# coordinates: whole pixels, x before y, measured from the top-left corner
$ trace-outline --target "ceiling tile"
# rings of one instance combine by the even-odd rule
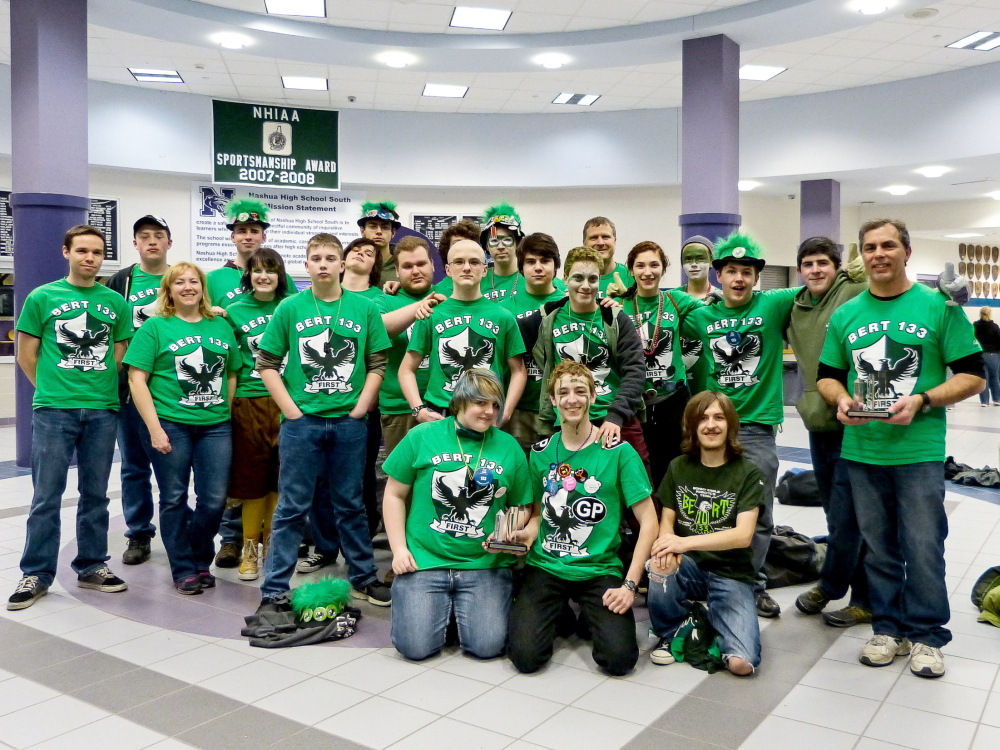
[[[503,33],[547,33],[564,31],[569,21],[572,16],[543,13],[514,12]]]

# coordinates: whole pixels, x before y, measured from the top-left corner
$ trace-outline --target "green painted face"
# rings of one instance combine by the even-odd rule
[[[682,252],[681,261],[683,265],[692,264],[706,264],[710,262],[710,254],[706,246],[699,244],[692,244],[684,248]]]

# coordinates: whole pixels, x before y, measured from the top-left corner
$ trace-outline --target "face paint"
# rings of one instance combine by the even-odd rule
[[[681,258],[682,266],[689,278],[694,279],[699,279],[704,278],[707,274],[710,263],[710,255],[708,249],[699,244],[693,244],[688,246],[683,249]]]

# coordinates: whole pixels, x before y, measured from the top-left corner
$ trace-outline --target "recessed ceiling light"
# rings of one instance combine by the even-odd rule
[[[320,91],[328,91],[328,79],[317,77],[295,76],[282,76],[282,84],[285,89],[311,90]]]
[[[512,13],[508,10],[462,7],[455,7],[450,23],[450,27],[500,31],[504,29]]]
[[[976,45],[974,49],[978,51],[990,51],[1000,46],[1000,33],[992,38],[986,40],[980,44]]]
[[[740,180],[737,184],[738,190],[742,192],[748,192],[762,185],[762,183],[750,180]]]
[[[892,185],[882,189],[883,191],[895,196],[903,196],[916,189],[915,187],[904,185]]]
[[[582,106],[590,106],[599,99],[601,95],[589,94],[577,94],[564,92],[557,95],[552,101],[553,104],[566,104]]]
[[[990,37],[994,36],[997,32],[989,31],[978,31],[946,46],[949,48],[960,49],[967,48]]]
[[[939,11],[937,9],[929,7],[919,8],[904,14],[906,18],[914,20],[923,20],[937,15]]]
[[[939,177],[953,170],[949,167],[943,166],[928,166],[920,168],[914,170],[914,172],[922,175],[928,178],[934,178]]]
[[[407,53],[399,51],[389,51],[380,55],[378,59],[389,67],[396,68],[403,68],[415,62],[415,58],[411,55]]]
[[[229,32],[222,32],[214,36],[213,40],[225,49],[239,50],[251,42],[249,38],[240,34]]]
[[[968,238],[983,237],[987,235],[976,233],[957,233],[953,234],[945,235],[946,238],[953,239],[966,239]]]
[[[142,82],[173,83],[184,83],[177,71],[171,70],[128,68],[130,72],[137,81]]]
[[[325,18],[326,14],[325,0],[264,0],[265,7],[267,14]]]
[[[739,70],[739,77],[741,80],[764,81],[769,80],[788,69],[781,67],[758,65],[744,65]]]
[[[557,69],[562,67],[569,62],[569,58],[565,55],[558,53],[545,53],[535,57],[534,62],[547,69]]]
[[[888,10],[889,4],[886,0],[858,0],[854,4],[854,8],[860,13],[866,15],[876,15],[884,12]]]
[[[468,86],[427,83],[423,90],[422,95],[428,97],[463,98],[466,94],[468,90]]]
[[[999,201],[1000,201],[1000,190],[996,191],[994,191],[986,194],[987,196]]]

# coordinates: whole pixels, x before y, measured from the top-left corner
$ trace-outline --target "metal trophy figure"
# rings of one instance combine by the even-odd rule
[[[519,542],[513,541],[515,533],[520,530],[519,517],[519,508],[513,507],[497,512],[494,531],[486,542],[486,548],[492,551],[503,552],[525,553],[529,550],[527,545]]]
[[[965,261],[967,257],[966,247],[966,243],[960,243],[958,247],[960,260]]]
[[[855,380],[853,392],[855,408],[848,411],[846,416],[858,418],[879,419],[889,419],[891,415],[888,409],[897,399],[891,391],[887,393],[880,386],[883,373],[871,367],[871,372],[864,372],[862,376]]]

